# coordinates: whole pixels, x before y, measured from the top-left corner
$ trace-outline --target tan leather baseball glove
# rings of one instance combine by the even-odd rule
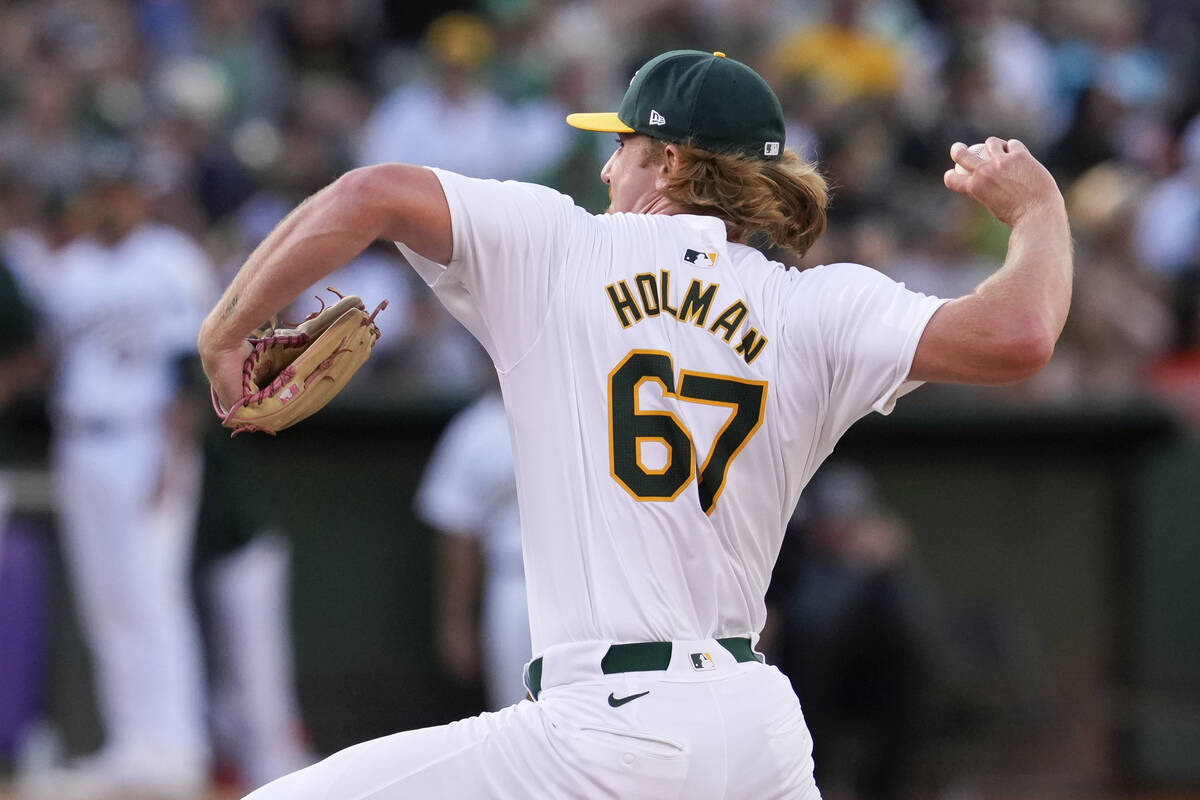
[[[243,395],[229,410],[222,409],[214,390],[212,395],[214,408],[224,426],[233,429],[233,435],[249,431],[261,431],[272,434],[291,426],[320,410],[339,392],[368,358],[381,333],[373,320],[387,304],[386,299],[369,315],[360,297],[342,294],[327,286],[340,300],[311,315],[300,324],[290,327],[276,327],[275,320],[254,332],[248,339],[253,348],[243,365]]]

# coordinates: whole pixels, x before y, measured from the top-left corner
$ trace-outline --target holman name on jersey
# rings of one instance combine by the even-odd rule
[[[719,285],[693,278],[681,297],[672,302],[669,270],[661,270],[657,275],[648,272],[633,276],[633,290],[625,279],[606,286],[606,291],[621,327],[627,328],[647,318],[667,314],[681,322],[690,322],[698,327],[705,328],[731,345],[739,328],[746,322],[746,329],[733,349],[750,365],[760,354],[769,340],[748,323],[749,309],[743,299],[737,299],[718,314],[710,325],[708,321]]]

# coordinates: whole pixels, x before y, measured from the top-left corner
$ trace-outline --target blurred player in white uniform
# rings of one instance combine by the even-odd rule
[[[291,541],[278,525],[274,508],[255,492],[255,474],[244,456],[252,441],[243,436],[232,440],[224,428],[212,428],[204,437],[204,488],[197,524],[195,562],[208,636],[210,713],[215,755],[220,773],[244,786],[257,786],[316,761],[308,746],[295,686],[290,606]],[[210,403],[206,384],[200,400]],[[199,377],[198,364],[190,372]]]
[[[573,797],[672,798],[820,797],[812,777],[811,738],[788,680],[753,650],[765,617],[764,595],[788,520],[804,485],[850,425],[873,410],[888,413],[899,396],[922,380],[1003,383],[1033,374],[1046,363],[1066,319],[1072,274],[1070,238],[1062,197],[1049,174],[1019,141],[989,138],[986,161],[956,142],[950,155],[965,173],[946,172],[946,186],[975,198],[1013,228],[1006,264],[972,294],[949,302],[914,293],[864,265],[834,264],[799,272],[770,261],[745,243],[758,233],[802,253],[825,229],[826,186],[812,166],[784,147],[783,112],[773,92],[752,69],[721,54],[674,50],[650,61],[636,74],[617,112],[572,116],[572,125],[619,134],[618,148],[600,175],[611,191],[613,213],[593,216],[556,191],[530,184],[484,181],[398,163],[351,172],[295,210],[250,258],[202,327],[200,354],[219,398],[228,404],[240,395],[245,334],[317,277],[339,266],[376,238],[392,238],[446,306],[484,345],[497,368],[512,432],[534,657],[525,670],[533,701],[444,726],[401,733],[355,746],[253,793],[254,800]]]
[[[436,633],[442,662],[456,679],[469,680],[481,661],[484,668],[484,686],[490,710],[497,710],[523,699],[522,667],[532,657],[521,547],[521,530],[508,421],[499,392],[489,391],[450,420],[430,459],[416,497],[416,510],[422,520],[439,532]]]
[[[89,190],[96,228],[58,251],[37,292],[58,359],[51,395],[53,464],[60,535],[84,636],[92,654],[97,702],[106,737],[102,751],[73,767],[45,778],[44,793],[58,797],[104,797],[114,793],[152,792],[169,797],[187,797],[207,781],[208,751],[200,652],[188,577],[202,459],[180,404],[179,362],[194,350],[194,334],[216,290],[209,262],[197,244],[180,231],[148,221],[147,201],[126,163],[94,180]]]

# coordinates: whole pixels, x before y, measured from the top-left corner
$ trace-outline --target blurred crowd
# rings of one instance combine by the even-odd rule
[[[1003,260],[1005,231],[982,210],[941,187],[951,142],[1020,137],[1052,168],[1068,199],[1077,243],[1077,292],[1069,326],[1052,368],[1009,394],[1023,403],[1122,398],[1156,387],[1184,398],[1194,393],[1200,282],[1200,9],[1185,0],[1095,0],[1086,3],[1021,0],[652,0],[635,4],[589,0],[487,0],[416,4],[370,0],[43,0],[5,3],[0,11],[0,160],[7,262],[32,295],[54,268],[29,255],[29,240],[70,240],[92,224],[71,202],[118,142],[134,154],[137,181],[158,217],[200,241],[223,280],[293,204],[349,168],[390,159],[435,165],[482,177],[534,180],[558,187],[595,212],[607,204],[598,172],[613,142],[563,125],[568,110],[614,108],[632,72],[647,57],[669,47],[717,48],[760,69],[774,85],[789,117],[789,145],[820,162],[834,189],[830,231],[805,258],[779,257],[802,266],[831,261],[865,262],[921,291],[950,297],[968,291]],[[394,248],[371,249],[328,283],[375,301],[389,297],[374,380],[351,386],[374,400],[434,394],[474,394],[483,382],[480,352],[402,269]],[[307,297],[293,311],[298,319],[317,305]]]
[[[1191,0],[489,0],[422,3],[376,0],[16,0],[0,4],[0,265],[0,407],[54,365],[49,405],[59,489],[56,506],[91,647],[109,740],[106,774],[142,774],[159,766],[163,783],[185,787],[205,773],[214,754],[204,736],[198,675],[156,688],[137,681],[137,674],[166,674],[119,643],[131,608],[184,610],[180,591],[196,525],[226,538],[200,541],[213,620],[206,637],[225,641],[212,670],[232,674],[211,703],[228,708],[229,748],[247,753],[247,740],[276,745],[239,766],[252,785],[311,759],[295,730],[295,697],[260,688],[290,684],[286,625],[286,562],[271,512],[212,519],[213,509],[238,508],[238,461],[200,441],[176,380],[202,315],[248,254],[291,208],[349,168],[400,160],[491,178],[528,180],[552,185],[596,213],[609,202],[599,172],[615,143],[564,125],[568,111],[614,109],[637,65],[667,48],[720,50],[757,68],[777,90],[788,118],[788,146],[819,162],[833,189],[829,230],[808,254],[772,253],[793,267],[848,260],[873,266],[918,291],[950,298],[968,292],[1003,262],[1007,231],[977,205],[943,188],[951,142],[1020,137],[1054,173],[1066,197],[1076,243],[1077,280],[1070,321],[1049,368],[1035,378],[986,397],[1028,406],[1164,400],[1200,425],[1200,6]],[[367,369],[337,402],[384,407],[477,396],[491,385],[487,360],[469,335],[437,304],[394,247],[378,243],[283,312],[288,321],[315,311],[326,284],[388,306],[377,318],[384,335]],[[834,582],[868,606],[885,604],[903,582],[893,545],[903,538],[874,517],[845,559],[812,517],[811,551],[837,555],[796,570],[791,623],[821,636],[823,621],[804,615],[806,591]],[[149,562],[120,575],[117,548],[145,549],[119,538],[148,507],[176,543]],[[459,539],[491,522],[436,500],[437,482],[424,496],[423,516]],[[155,689],[180,709],[175,720],[124,719],[121,698]],[[177,732],[178,745],[152,766],[119,758],[168,739],[153,726]],[[915,398],[985,402],[971,390],[938,387]],[[894,659],[910,653],[909,619],[897,614]],[[160,645],[190,664],[200,644],[182,641]],[[168,633],[186,627],[161,615],[136,624]],[[139,439],[151,414],[164,420],[160,439]],[[476,650],[443,642],[447,663]],[[220,653],[247,653],[269,641],[241,663],[223,663]],[[912,662],[913,695],[920,695],[923,665]],[[888,569],[859,570],[864,553]],[[818,687],[832,678],[817,671],[808,677]],[[21,541],[8,537],[10,565]]]

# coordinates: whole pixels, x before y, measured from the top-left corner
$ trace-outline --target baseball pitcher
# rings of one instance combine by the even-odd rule
[[[379,238],[393,239],[438,298],[487,348],[499,375],[513,443],[534,656],[524,670],[531,701],[445,726],[407,732],[361,744],[256,791],[253,800],[280,798],[816,798],[809,731],[788,680],[754,650],[765,615],[763,598],[787,521],[805,483],[849,426],[872,410],[887,414],[899,397],[922,381],[1005,382],[1032,375],[1049,359],[1068,309],[1073,258],[1064,204],[1053,179],[1018,140],[988,139],[986,160],[956,142],[945,185],[977,200],[1013,229],[1006,264],[970,295],[948,301],[913,293],[868,267],[841,262],[799,272],[769,261],[746,241],[760,234],[802,253],[825,229],[826,186],[814,167],[785,147],[783,113],[775,94],[754,70],[722,54],[672,50],[639,69],[616,113],[571,115],[571,125],[617,134],[617,148],[600,175],[611,191],[610,214],[591,215],[554,190],[524,183],[487,181],[405,164],[380,165],[349,172],[293,212],[251,256],[204,324],[199,341],[208,374],[222,403],[239,397],[245,335],[299,292]]]

